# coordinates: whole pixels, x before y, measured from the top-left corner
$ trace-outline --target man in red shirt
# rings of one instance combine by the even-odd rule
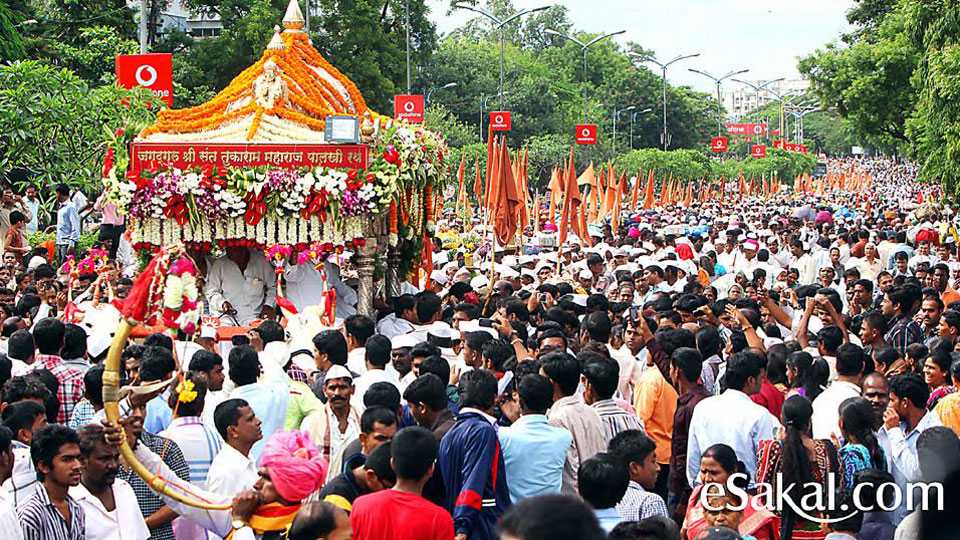
[[[423,498],[421,494],[424,486],[433,473],[438,453],[438,442],[430,431],[421,427],[408,427],[397,433],[391,444],[391,463],[396,474],[396,484],[392,489],[384,490],[357,498],[350,516],[354,540],[454,540],[453,518],[445,510]]]

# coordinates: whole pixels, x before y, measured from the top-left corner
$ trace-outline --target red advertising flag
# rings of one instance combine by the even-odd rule
[[[766,158],[766,149],[767,149],[766,145],[759,144],[757,145],[753,145],[751,149],[751,156],[754,158]]]
[[[784,139],[778,139],[773,142],[773,147],[777,149],[784,149],[786,142]]]
[[[798,145],[793,143],[785,143],[783,147],[784,150],[791,152],[796,152],[798,151],[797,146],[798,148]]]
[[[722,136],[713,137],[711,141],[711,150],[716,153],[720,153],[727,152],[729,148],[729,141],[728,137]]]
[[[797,151],[802,152],[800,153],[806,154],[808,153],[808,149],[805,145],[801,144],[798,144],[797,147]]]
[[[598,128],[596,124],[577,124],[575,130],[576,143],[582,145],[593,145],[597,143],[597,138]]]
[[[762,136],[767,134],[768,130],[768,125],[765,123],[730,123],[725,125],[729,135],[751,135]]]
[[[494,131],[511,131],[512,127],[512,123],[511,112],[507,111],[495,111],[490,113],[490,129]]]
[[[425,100],[423,95],[411,95],[396,95],[394,99],[394,115],[395,119],[402,120],[412,123],[423,123],[425,115]]]
[[[148,54],[124,55],[117,55],[115,59],[115,69],[118,85],[130,89],[140,85],[150,90],[172,107],[173,103],[172,53],[146,53]]]

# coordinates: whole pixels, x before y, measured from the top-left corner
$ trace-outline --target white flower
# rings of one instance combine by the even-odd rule
[[[180,277],[172,275],[168,275],[166,279],[166,284],[164,292],[164,296],[163,307],[177,310],[182,306],[184,289],[182,281]]]

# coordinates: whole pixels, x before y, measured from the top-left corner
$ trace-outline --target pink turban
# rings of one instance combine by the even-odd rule
[[[687,244],[683,243],[676,244],[675,250],[680,260],[693,260],[693,252],[691,247]]]
[[[639,238],[640,236],[640,230],[634,227],[630,227],[628,230],[628,237],[631,238]]]
[[[295,431],[291,432],[275,432],[266,443],[261,456],[261,466],[269,469],[270,478],[280,496],[290,502],[299,502],[320,489],[324,482],[328,464],[305,432]]]

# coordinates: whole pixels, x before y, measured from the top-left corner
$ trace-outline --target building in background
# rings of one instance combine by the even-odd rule
[[[805,93],[809,87],[809,81],[802,79],[787,79],[767,86],[774,93],[768,92],[766,88],[758,94],[753,88],[733,82],[729,82],[727,89],[723,96],[723,103],[730,120],[736,121],[744,116],[777,100],[775,93],[781,95],[788,93]],[[749,81],[758,86],[766,81]]]
[[[157,40],[170,32],[178,30],[196,38],[217,37],[223,28],[219,15],[195,12],[191,11],[187,6],[185,0],[170,0],[161,11],[158,22],[159,28],[156,33]],[[141,4],[139,0],[128,0],[127,4],[135,13],[134,18],[139,20],[139,13]]]

